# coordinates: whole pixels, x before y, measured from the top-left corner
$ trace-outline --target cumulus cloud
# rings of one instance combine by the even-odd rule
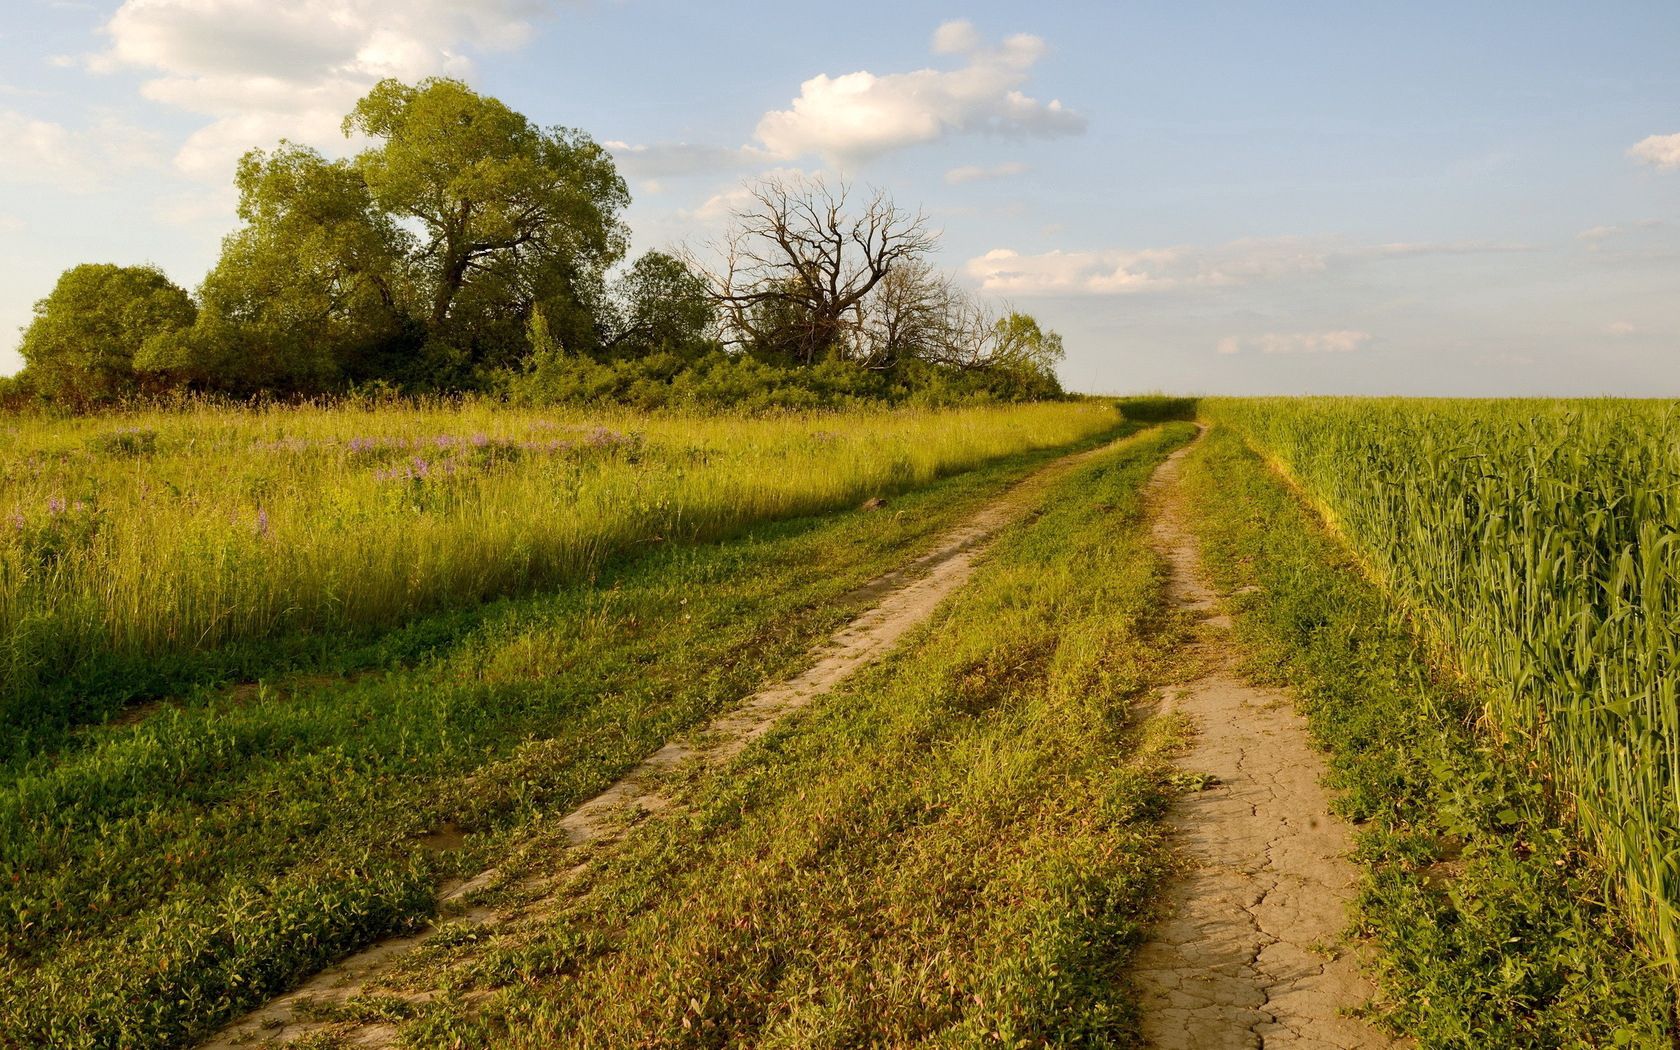
[[[1626,320],[1617,320],[1606,325],[1604,329],[1605,334],[1616,337],[1630,336],[1639,332],[1638,326]]]
[[[147,98],[212,118],[212,122],[192,135],[176,157],[177,165],[190,174],[224,176],[233,159],[244,150],[285,136],[319,145],[338,139],[338,124],[349,107],[378,80],[390,76],[412,81],[429,75],[465,75],[472,66],[465,50],[499,51],[520,46],[532,35],[530,20],[544,7],[536,0],[260,0],[125,0],[104,28],[111,46],[86,61],[95,70],[141,69],[156,74],[141,87]]]
[[[1022,162],[1006,162],[992,166],[983,166],[973,165],[961,166],[948,170],[943,178],[948,185],[958,185],[972,182],[994,180],[1012,177],[1025,172],[1028,167]]]
[[[116,176],[154,166],[161,161],[160,139],[154,134],[110,118],[100,119],[84,130],[75,130],[54,122],[37,119],[17,111],[0,109],[0,140],[7,144],[6,161],[0,168],[0,183],[49,185],[72,192],[92,192],[103,188]]]
[[[1229,336],[1218,341],[1217,352],[1224,355],[1232,355],[1251,350],[1266,354],[1292,354],[1347,353],[1362,349],[1372,338],[1372,334],[1364,331],[1344,329],[1314,332],[1266,333],[1247,337]]]
[[[1664,135],[1651,135],[1629,148],[1628,156],[1645,163],[1651,164],[1661,170],[1680,170],[1680,133]]]
[[[1022,92],[1047,48],[1041,37],[1018,33],[989,48],[970,22],[947,22],[935,31],[931,47],[937,54],[961,56],[966,64],[952,70],[923,69],[904,73],[876,74],[865,70],[836,76],[821,74],[805,81],[789,109],[767,112],[757,124],[756,137],[768,153],[786,160],[816,154],[839,164],[867,159],[899,148],[936,141],[954,134],[983,133],[1016,136],[1053,136],[1083,132],[1086,120],[1057,100],[1042,102]]]
[[[1000,247],[968,261],[964,271],[987,292],[1018,296],[1117,295],[1233,287],[1325,272],[1335,266],[1430,255],[1520,251],[1521,246],[1464,242],[1429,243],[1425,242],[1350,246],[1325,238],[1279,237],[1242,239],[1215,246],[1179,246],[1137,250],[1052,251],[1030,255]]]

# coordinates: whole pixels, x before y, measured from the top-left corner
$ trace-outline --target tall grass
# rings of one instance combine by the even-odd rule
[[[1494,685],[1487,715],[1499,731],[1531,744],[1604,860],[1611,893],[1658,961],[1680,974],[1680,407],[1671,402],[1586,401],[1438,402],[1337,399],[1203,401],[1204,412],[1236,428],[1283,465],[1324,509],[1389,588],[1401,597],[1472,676]]]
[[[442,407],[203,409],[62,421],[0,422],[0,727],[100,716],[43,687],[91,664],[112,673],[172,654],[208,651],[230,642],[395,623],[418,613],[586,575],[607,556],[641,545],[719,535],[756,521],[832,509],[1023,450],[1069,444],[1115,425],[1113,409],[1089,402],[933,411],[891,411],[764,418],[515,411],[492,403]]]

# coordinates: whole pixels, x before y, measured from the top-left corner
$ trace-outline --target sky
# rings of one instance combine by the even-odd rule
[[[805,172],[885,190],[943,232],[937,262],[982,297],[1026,311],[1065,337],[1064,383],[1089,392],[1680,396],[1680,3],[1653,2],[1153,3],[684,3],[645,0],[5,0],[0,12],[0,375],[17,370],[19,332],[63,269],[82,262],[153,263],[191,290],[235,225],[232,167],[242,151],[287,137],[340,156],[357,148],[337,130],[344,112],[380,77],[456,76],[544,124],[581,128],[611,149],[630,186],[635,250],[702,244],[719,233],[746,180],[771,172]]]

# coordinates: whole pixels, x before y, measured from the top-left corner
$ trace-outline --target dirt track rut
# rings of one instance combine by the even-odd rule
[[[1320,782],[1325,768],[1286,692],[1249,685],[1237,673],[1227,617],[1219,614],[1216,597],[1203,580],[1198,552],[1177,488],[1182,449],[1159,468],[1150,483],[1154,540],[1170,565],[1169,600],[1203,617],[1194,654],[1201,676],[1165,692],[1165,707],[1189,716],[1196,728],[1193,746],[1180,762],[1185,770],[1210,777],[1209,785],[1177,802],[1168,815],[1174,841],[1188,869],[1166,892],[1164,915],[1134,963],[1147,1041],[1156,1050],[1360,1050],[1398,1045],[1351,1013],[1372,995],[1352,951],[1339,944],[1356,883],[1349,827],[1329,810],[1329,799]]]
[[[942,536],[932,551],[859,589],[876,603],[818,647],[810,668],[793,678],[757,692],[698,731],[667,743],[600,794],[567,814],[558,824],[569,846],[606,844],[625,836],[638,814],[654,814],[675,804],[662,785],[683,770],[726,762],[785,717],[817,700],[854,672],[879,657],[932,614],[942,600],[966,582],[989,540],[1026,511],[1032,495],[1055,477],[1113,445],[1062,457],[1043,467]],[[364,1047],[392,1045],[397,1034],[393,1027],[320,1020],[320,1007],[345,1003],[375,989],[431,931],[382,940],[310,978],[298,988],[240,1018],[201,1044],[201,1050],[288,1044],[308,1036],[330,1032]],[[441,898],[447,906],[493,887],[561,892],[580,867],[513,884],[492,868],[449,890]],[[511,917],[481,907],[467,909],[460,920],[491,927]]]

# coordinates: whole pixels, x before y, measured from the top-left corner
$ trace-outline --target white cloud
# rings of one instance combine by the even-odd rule
[[[1007,162],[988,167],[975,165],[961,166],[948,170],[943,178],[948,185],[956,185],[979,181],[1002,179],[1021,174],[1027,170],[1027,166],[1020,162]]]
[[[1224,355],[1233,355],[1250,349],[1265,354],[1349,353],[1363,348],[1373,338],[1369,332],[1343,329],[1315,332],[1267,333],[1247,337],[1228,336],[1217,342],[1217,352]]]
[[[1047,48],[1042,38],[1024,34],[1011,36],[996,47],[987,47],[971,23],[950,21],[937,29],[932,42],[935,53],[962,55],[967,64],[955,70],[928,69],[879,75],[864,70],[833,77],[823,73],[805,81],[789,109],[767,112],[757,124],[756,137],[771,154],[787,160],[814,154],[838,163],[862,160],[907,146],[932,142],[953,134],[984,133],[1018,136],[1047,136],[1082,132],[1086,119],[1054,100],[1044,104],[1021,91]]]
[[[983,46],[983,38],[972,22],[965,19],[946,21],[936,28],[932,40],[932,51],[936,54],[964,54],[977,50]]]
[[[1636,334],[1640,330],[1637,325],[1625,320],[1617,320],[1605,325],[1604,333],[1611,336],[1620,337]]]
[[[1632,146],[1627,152],[1630,157],[1656,167],[1660,170],[1680,170],[1680,133],[1665,135],[1651,135]]]
[[[74,130],[57,123],[37,119],[13,110],[0,110],[0,142],[6,142],[5,161],[0,166],[0,183],[49,185],[71,192],[93,192],[108,184],[113,177],[154,166],[161,162],[159,138],[154,134],[110,118],[100,118],[85,130]]]
[[[620,141],[607,141],[602,144],[612,153],[616,166],[625,176],[654,179],[739,169],[768,159],[766,154],[752,147],[732,148],[698,144],[680,143],[632,144]]]
[[[696,208],[679,212],[679,218],[715,225],[722,223],[751,203],[755,182],[750,183],[740,183],[714,193]],[[819,177],[823,174],[790,167],[777,167],[761,173],[757,179],[775,179],[795,181]]]
[[[1231,287],[1322,273],[1336,266],[1430,255],[1520,251],[1523,247],[1475,242],[1433,243],[1394,243],[1352,247],[1327,238],[1281,237],[1242,239],[1215,246],[1180,246],[1135,250],[1053,251],[1027,255],[1008,248],[994,249],[967,262],[965,270],[985,291],[1018,296],[1114,295]]]
[[[1664,227],[1666,223],[1658,219],[1644,219],[1629,223],[1617,225],[1599,225],[1581,231],[1577,236],[1587,251],[1595,253],[1613,251],[1620,245],[1628,243],[1649,243],[1651,233]]]
[[[395,77],[410,81],[435,74],[464,75],[472,68],[465,49],[504,50],[522,45],[533,32],[528,20],[544,9],[539,0],[274,0],[125,0],[104,28],[111,46],[88,60],[89,68],[106,71],[133,67],[158,74],[141,87],[147,98],[215,119],[188,138],[175,160],[189,174],[224,178],[234,158],[251,146],[268,146],[283,136],[318,145],[339,141],[338,124],[350,106],[380,78]]]

